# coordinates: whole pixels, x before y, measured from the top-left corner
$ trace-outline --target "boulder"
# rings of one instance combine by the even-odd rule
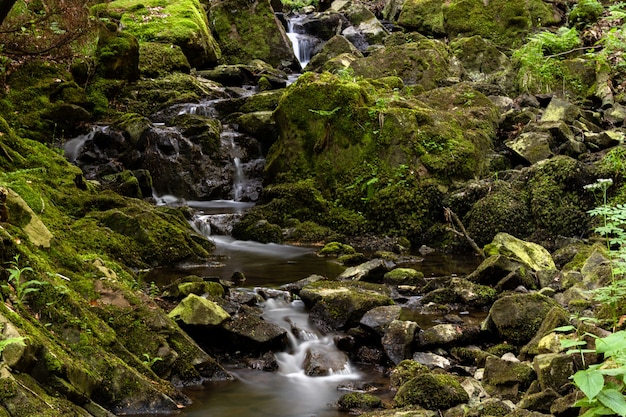
[[[348,358],[346,354],[338,350],[332,350],[320,345],[311,345],[306,352],[303,364],[304,374],[310,376],[326,376],[341,372],[348,364]]]
[[[471,36],[478,35],[490,40],[500,47],[513,48],[520,46],[527,35],[535,28],[539,26],[549,26],[560,22],[560,18],[554,9],[552,4],[541,0],[531,0],[523,4],[504,0],[492,0],[486,3],[481,0],[451,0],[444,3],[442,7],[444,28],[448,36],[452,39],[464,36]]]
[[[420,346],[449,346],[472,341],[479,335],[479,330],[477,327],[469,326],[464,326],[456,324],[438,324],[419,333],[418,337]]]
[[[541,117],[541,122],[555,122],[562,121],[568,124],[571,124],[581,116],[581,109],[574,104],[564,99],[554,96],[545,111]]]
[[[440,355],[430,352],[414,352],[412,359],[417,362],[428,367],[429,369],[438,368],[447,369],[451,366],[451,362],[446,358]]]
[[[551,137],[548,133],[538,132],[525,132],[514,138],[505,142],[506,146],[517,155],[527,161],[531,165],[540,161],[551,158],[553,155],[551,148]]]
[[[352,25],[346,28],[342,31],[342,35],[361,50],[365,50],[370,45],[382,44],[389,33],[383,25],[369,9],[364,5],[356,3],[352,3],[344,12]]]
[[[539,329],[543,321],[552,308],[558,305],[556,301],[536,293],[529,293],[525,294],[516,294],[504,296],[496,301],[491,308],[486,321],[488,325],[493,325],[497,334],[503,339],[515,344],[524,344],[531,340],[535,335]]]
[[[381,341],[381,343],[386,354],[393,364],[397,364],[406,359],[410,359],[411,357],[413,341],[414,341],[415,332],[419,330],[417,323],[409,321],[394,320],[389,324]]]
[[[372,330],[382,337],[391,323],[400,319],[402,307],[399,305],[391,305],[389,306],[383,306],[372,308],[364,314],[360,321],[360,325],[364,326]]]
[[[536,243],[523,241],[512,236],[506,233],[499,233],[494,238],[491,244],[487,245],[485,249],[486,254],[491,255],[499,254],[521,263],[534,272],[542,270],[554,270],[556,267],[549,252],[544,248]]]
[[[533,360],[533,367],[536,373],[542,390],[552,390],[558,393],[565,393],[571,383],[570,377],[574,374],[575,370],[574,361],[572,355],[557,353],[550,353],[546,354],[538,354]],[[549,406],[548,409],[542,411],[549,411]]]
[[[441,36],[445,34],[442,6],[445,0],[410,0],[403,3],[398,17],[397,24],[411,31],[415,31],[427,36]]]
[[[410,380],[419,375],[430,372],[428,367],[417,362],[413,360],[404,360],[395,366],[391,372],[390,377],[390,384],[391,388],[397,390],[403,385]]]
[[[401,386],[395,396],[394,400],[396,407],[401,407],[413,405],[417,405],[432,410],[447,409],[469,401],[469,396],[454,376],[447,374],[436,374],[428,372],[419,375],[411,379]]]
[[[536,378],[536,374],[532,367],[525,363],[509,361],[494,357],[487,357],[485,365],[483,381],[488,386],[488,390],[502,398],[514,401],[518,400],[521,392],[526,390]]]
[[[465,79],[474,82],[494,83],[501,87],[504,92],[512,90],[514,76],[510,59],[495,46],[491,41],[484,39],[480,36],[476,35],[471,37],[463,37],[453,40],[450,44],[450,49],[452,53],[460,62],[464,70],[463,75]]]
[[[224,0],[210,4],[209,19],[212,23],[213,31],[222,51],[222,58],[229,64],[245,64],[254,59],[261,59],[274,67],[298,65],[290,42],[282,25],[275,15],[269,0],[258,0],[251,2],[240,0]]]
[[[530,290],[535,287],[534,279],[525,269],[522,263],[507,256],[497,254],[486,258],[471,274],[467,276],[467,281],[475,282],[483,285],[495,287],[499,289],[514,289],[519,285],[523,285]],[[508,285],[508,282],[515,286]]]
[[[97,46],[96,55],[99,74],[105,78],[118,79],[133,81],[137,80],[140,76],[139,65],[139,44],[137,40],[133,35],[126,33],[112,32],[105,28],[100,30]]]
[[[8,222],[22,229],[30,241],[36,246],[46,248],[50,248],[51,242],[54,237],[46,226],[28,204],[24,200],[21,196],[11,189],[2,187],[0,191],[3,193],[6,212],[8,218]]]
[[[365,313],[373,308],[393,304],[392,300],[388,294],[388,290],[384,287],[373,284],[361,282],[354,282],[318,281],[303,288],[300,292],[300,296],[310,310],[310,317],[319,329],[328,332],[350,328],[357,325]]]
[[[207,299],[194,294],[189,294],[167,315],[170,317],[186,325],[205,326],[218,326],[230,318],[230,315],[225,311],[216,303]]]
[[[493,302],[497,294],[496,290],[488,286],[477,284],[466,279],[460,278],[452,278],[446,287],[436,289],[425,294],[421,300],[422,304],[434,303],[441,304],[461,304],[465,306],[478,307],[490,306]]]
[[[352,393],[343,394],[338,400],[339,409],[343,411],[348,411],[352,413],[384,408],[384,405],[381,399],[373,395],[360,392],[350,392]]]
[[[339,35],[335,35],[324,44],[319,52],[316,53],[311,59],[307,65],[307,70],[320,72],[323,66],[331,59],[343,54],[350,54],[357,58],[362,58],[363,54],[347,39],[343,36]]]
[[[222,325],[222,332],[223,336],[219,338],[222,345],[230,349],[235,348],[247,352],[263,352],[271,350],[281,350],[285,348],[287,344],[287,331],[279,326],[262,319],[259,314],[247,306],[241,306],[239,312]]]
[[[552,406],[555,401],[561,397],[554,389],[548,388],[536,393],[529,393],[523,397],[521,401],[518,403],[518,407],[522,409],[549,414]]]
[[[407,285],[416,286],[420,287],[426,284],[423,273],[412,268],[396,268],[386,273],[383,277],[383,283],[390,285]]]
[[[179,3],[163,5],[156,0],[142,1],[144,0],[126,1],[122,0],[96,6],[101,17],[108,17],[114,21],[118,17],[123,33],[128,33],[143,41],[157,42],[180,47],[192,67],[204,67],[216,64],[222,55],[219,47],[211,33],[205,11],[198,0],[183,0]]]
[[[392,263],[383,259],[377,258],[356,266],[348,268],[338,276],[337,280],[344,281],[348,280],[355,281],[361,281],[378,283],[382,282],[384,275],[392,269],[395,265]]]
[[[139,70],[142,76],[149,77],[157,77],[166,75],[171,72],[178,71],[186,73],[190,73],[191,69],[189,62],[182,49],[179,45],[156,42],[142,42],[139,46]]]

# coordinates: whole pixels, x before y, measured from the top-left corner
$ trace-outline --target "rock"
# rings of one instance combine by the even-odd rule
[[[573,123],[577,119],[581,116],[580,108],[566,100],[556,97],[553,97],[541,118],[541,122],[555,122],[562,121],[569,124]]]
[[[533,366],[538,378],[542,391],[551,390],[557,393],[565,393],[571,383],[570,377],[575,373],[573,357],[570,355],[558,353],[551,353],[547,354],[541,354],[534,357]],[[549,403],[547,408],[540,409],[532,408],[537,411],[549,411]]]
[[[459,303],[465,306],[478,307],[490,306],[493,302],[497,294],[496,290],[487,286],[476,284],[466,279],[458,278],[452,278],[446,287],[437,289],[429,292],[423,296],[421,300],[422,304],[434,303],[441,304],[455,304]]]
[[[532,367],[524,363],[508,361],[493,357],[488,357],[485,364],[484,377],[483,381],[491,388],[492,395],[497,394],[500,398],[515,401],[519,398],[520,393],[528,388],[532,381],[536,380],[536,374]]]
[[[514,152],[520,157],[524,159],[531,165],[540,161],[548,159],[553,156],[550,145],[551,136],[547,133],[537,132],[524,132],[514,139],[509,140],[505,142],[506,146]]]
[[[338,399],[338,403],[340,410],[352,412],[359,411],[359,412],[384,408],[382,400],[374,395],[360,392],[353,392],[344,394]]]
[[[214,302],[193,294],[188,294],[168,315],[168,316],[187,325],[208,326],[218,326],[230,318],[230,315]]]
[[[411,31],[415,31],[427,36],[442,36],[445,32],[443,22],[443,15],[442,8],[444,0],[410,0],[403,3],[399,14],[397,24]]]
[[[540,392],[536,393],[528,394],[524,396],[518,405],[519,408],[524,409],[546,413],[550,413],[550,409],[552,405],[555,401],[561,397],[554,389],[548,388],[549,389],[544,389]]]
[[[400,319],[402,307],[398,305],[391,305],[389,306],[382,306],[371,309],[364,314],[360,321],[360,324],[372,330],[382,337],[385,333],[392,322]]]
[[[363,54],[347,39],[343,36],[339,35],[335,35],[324,44],[319,52],[316,53],[311,59],[307,65],[307,70],[312,71],[317,71],[319,72],[328,61],[343,54],[348,54],[353,56],[356,58],[362,58]]]
[[[311,345],[307,350],[303,364],[304,373],[309,376],[326,376],[341,372],[348,364],[348,358],[346,354],[338,350],[332,350],[325,346],[315,345]]]
[[[386,45],[384,49],[379,49],[364,58],[354,61],[350,67],[356,75],[360,75],[366,78],[381,78],[387,76],[399,76],[405,84],[418,84],[427,90],[438,87],[442,81],[451,75],[449,64],[449,52],[441,41],[430,39],[422,38],[408,43]]]
[[[496,287],[499,291],[515,289],[519,284],[531,289],[536,287],[535,278],[525,269],[523,264],[508,257],[503,255],[493,255],[484,260],[467,278],[468,281],[476,282],[484,285]]]
[[[450,43],[450,48],[455,57],[459,59],[463,67],[464,73],[464,77],[473,82],[477,82],[494,83],[502,87],[503,91],[510,91],[513,86],[514,74],[512,70],[510,59],[495,46],[491,41],[484,39],[479,36],[457,38]],[[434,2],[439,2],[440,0],[430,1]]]
[[[130,81],[134,81],[138,79],[140,75],[139,68],[139,43],[135,37],[127,33],[111,32],[103,27],[100,31],[96,53],[98,64],[98,70],[101,75],[106,78],[119,79],[125,79]]]
[[[505,296],[497,300],[490,309],[486,322],[493,325],[497,334],[503,339],[515,344],[524,344],[531,340],[535,335],[539,329],[543,321],[553,307],[558,305],[555,301],[544,296],[537,294],[530,293],[528,294],[517,294]]]
[[[479,335],[479,329],[476,327],[468,327],[455,324],[438,324],[419,333],[419,346],[446,346],[455,345],[464,342],[470,342]]]
[[[222,345],[230,349],[239,349],[246,352],[263,352],[271,350],[281,350],[285,348],[287,344],[287,331],[281,327],[262,319],[251,307],[245,306],[241,306],[239,312],[222,325],[222,330],[223,337],[219,338]]]
[[[412,358],[414,361],[426,366],[430,369],[437,368],[447,369],[451,366],[451,362],[446,358],[442,356],[435,354],[431,352],[415,352]]]
[[[410,359],[415,332],[419,330],[417,323],[409,321],[394,320],[389,324],[381,341],[381,343],[386,354],[393,364],[397,364],[406,359]]]
[[[404,360],[395,366],[391,372],[390,377],[390,384],[391,388],[396,390],[413,378],[421,374],[430,372],[428,367],[417,362],[413,360]]]
[[[139,46],[139,63],[138,65],[141,75],[147,77],[157,77],[165,75],[172,72],[178,71],[186,73],[190,73],[191,69],[190,64],[182,49],[179,45],[170,44],[155,42],[142,42]]]
[[[452,375],[446,374],[436,374],[428,372],[420,374],[408,381],[400,387],[394,398],[396,407],[400,407],[412,405],[418,405],[430,410],[447,409],[469,401],[469,397],[461,385]]]
[[[393,304],[384,287],[362,282],[352,282],[320,281],[309,285],[301,290],[300,296],[310,310],[311,320],[322,330],[327,332],[350,328],[357,325],[365,313],[373,308]]]
[[[521,45],[526,35],[538,26],[547,26],[558,23],[560,19],[554,10],[551,4],[538,0],[533,0],[523,7],[505,0],[492,0],[486,4],[481,0],[452,0],[442,5],[444,27],[448,36],[452,39],[464,36],[479,35],[494,42],[499,47],[517,48]]]
[[[423,273],[412,268],[396,268],[386,273],[383,277],[383,283],[390,285],[401,285],[422,286],[426,284]]]
[[[350,281],[361,281],[378,283],[382,282],[383,276],[393,268],[394,264],[382,259],[374,259],[354,267],[349,267],[336,278],[340,281],[352,280]]]
[[[236,120],[241,132],[249,134],[256,138],[263,143],[268,144],[274,143],[278,134],[273,116],[273,111],[261,111],[259,112],[255,112],[249,113],[239,116]]]
[[[246,63],[254,59],[260,59],[275,67],[297,65],[297,61],[288,38],[282,25],[274,15],[273,10],[268,0],[262,0],[251,3],[239,0],[224,0],[219,2],[212,4],[209,13],[209,19],[212,23],[212,27],[222,52],[223,59],[230,64]]]
[[[22,229],[30,241],[36,246],[46,248],[50,248],[51,242],[54,237],[43,222],[19,194],[9,188],[4,188],[6,198],[5,202],[8,222]]]
[[[553,306],[548,312],[536,333],[530,341],[521,349],[520,354],[525,355],[534,355],[542,353],[539,349],[539,343],[545,336],[551,333],[555,328],[569,324],[570,313],[559,306]]]
[[[354,44],[356,44],[353,39],[353,34],[363,38],[368,45],[373,45],[382,44],[389,33],[383,25],[369,9],[364,5],[356,3],[352,3],[347,9],[342,10],[352,25],[342,31],[342,35],[344,36]]]
[[[554,270],[556,267],[549,252],[544,248],[536,243],[523,241],[512,236],[506,233],[499,233],[494,238],[491,244],[487,245],[485,249],[486,254],[491,255],[500,254],[522,263],[533,271],[546,270]]]

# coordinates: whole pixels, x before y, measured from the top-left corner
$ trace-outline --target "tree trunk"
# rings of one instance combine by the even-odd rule
[[[1,26],[10,11],[17,0],[0,0],[0,24]]]

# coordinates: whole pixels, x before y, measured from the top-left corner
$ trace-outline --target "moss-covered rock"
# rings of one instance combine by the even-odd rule
[[[523,241],[507,233],[500,233],[496,235],[491,243],[485,247],[484,251],[487,256],[503,255],[515,261],[523,264],[535,272],[545,270],[555,270],[556,267],[550,253],[544,248],[536,243]]]
[[[469,401],[469,397],[461,385],[453,375],[446,374],[422,373],[411,379],[400,387],[394,398],[395,403],[397,407],[401,407],[411,405],[418,405],[431,410],[447,409]]]
[[[383,402],[380,398],[370,394],[357,392],[345,394],[339,398],[338,403],[341,410],[348,411],[353,411],[358,410],[362,411],[380,408],[384,408]]]
[[[181,322],[186,325],[207,326],[218,326],[230,318],[230,315],[214,302],[194,294],[190,294],[185,298],[167,315],[172,318]]]
[[[498,85],[504,92],[513,91],[515,75],[509,57],[498,49],[492,42],[483,39],[480,35],[469,37],[461,37],[454,40],[450,43],[450,49],[453,55],[460,60],[464,70],[464,77],[474,82],[479,82],[492,83]]]
[[[190,73],[190,64],[179,45],[154,42],[142,42],[139,46],[139,70],[141,74],[146,77],[155,77],[164,76],[172,72],[178,71],[186,73]]]
[[[313,56],[307,65],[307,71],[321,71],[325,64],[331,59],[343,54],[349,54],[357,58],[362,58],[363,54],[347,39],[343,36],[337,35],[327,41],[322,47],[320,51]]]
[[[436,40],[417,37],[417,41],[396,44],[388,42],[385,47],[377,50],[366,57],[355,61],[350,66],[355,74],[368,78],[379,78],[387,76],[398,76],[407,84],[416,84],[427,90],[435,88],[445,79],[451,75],[448,49],[444,43]]]
[[[290,42],[283,27],[274,15],[273,10],[268,0],[256,0],[252,3],[239,0],[224,0],[211,5],[209,16],[217,40],[223,52],[223,59],[229,64],[247,63],[254,59],[260,59],[276,67],[283,65],[289,66],[296,62]]]
[[[101,28],[96,54],[96,58],[98,66],[98,73],[105,78],[119,79],[124,80],[134,81],[138,79],[140,74],[139,69],[139,44],[136,38],[132,34],[117,32],[112,32],[106,28]]]
[[[397,24],[411,31],[415,31],[425,35],[438,36],[445,34],[442,7],[445,1],[441,0],[410,0],[403,3],[397,22]]]
[[[477,35],[490,40],[500,46],[510,48],[521,44],[525,36],[534,28],[559,23],[560,18],[550,3],[539,0],[531,0],[524,3],[512,2],[508,0],[494,0],[486,3],[481,0],[453,0],[444,4],[443,9],[444,26],[447,34],[452,38]]]
[[[182,0],[167,5],[157,0],[142,1],[136,0],[118,0],[108,3],[104,3],[94,6],[94,13],[101,17],[105,17],[119,22],[125,33],[131,34],[142,42],[156,42],[176,45],[180,47],[192,67],[202,67],[216,64],[221,57],[221,50],[210,32],[206,13],[198,0]]]
[[[318,327],[325,331],[333,331],[350,328],[358,325],[361,318],[367,311],[375,307],[394,304],[384,286],[361,282],[318,281],[303,288],[299,295],[311,310],[311,318]]]

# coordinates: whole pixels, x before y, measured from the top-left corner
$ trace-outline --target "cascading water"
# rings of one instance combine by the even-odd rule
[[[301,67],[304,69],[310,60],[314,49],[320,42],[319,39],[311,35],[307,34],[302,23],[306,16],[307,15],[295,15],[287,18],[287,35],[291,41],[294,52],[294,54],[300,63]]]

